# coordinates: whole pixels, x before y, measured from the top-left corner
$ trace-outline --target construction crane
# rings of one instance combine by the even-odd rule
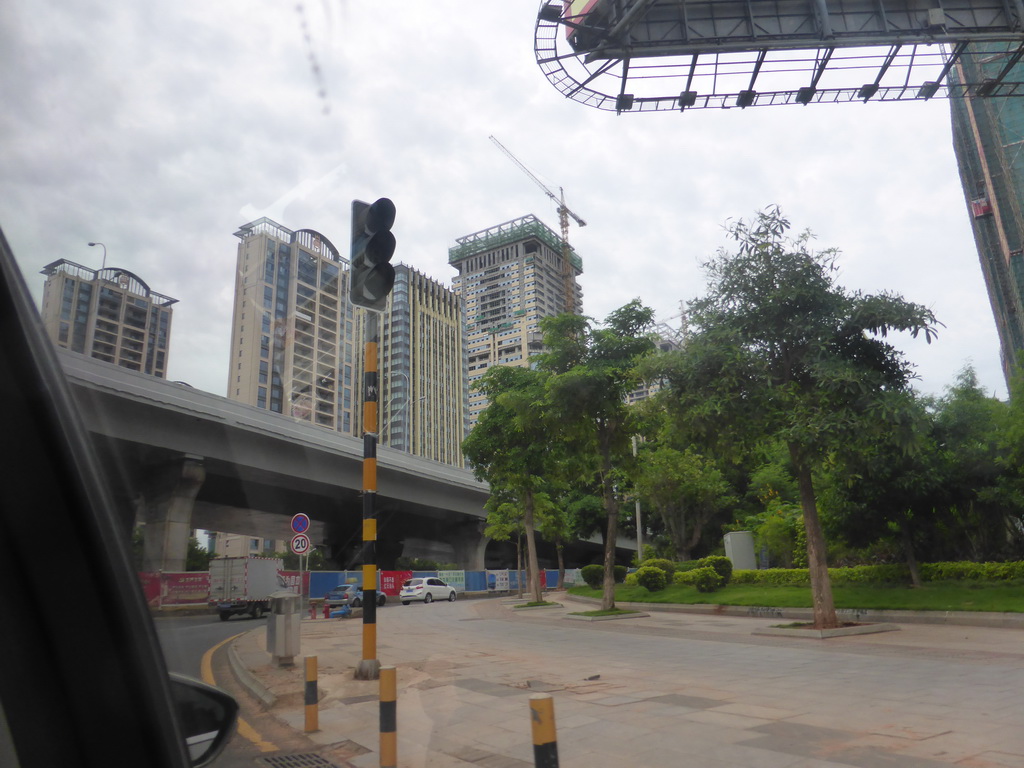
[[[560,186],[558,196],[528,169],[520,160],[497,139],[492,135],[488,138],[552,200],[556,203],[559,217],[562,253],[562,271],[565,311],[573,313],[577,312],[575,283],[571,259],[571,250],[568,237],[569,221],[570,217],[581,227],[586,226],[586,222],[566,206],[565,201],[564,189]]]

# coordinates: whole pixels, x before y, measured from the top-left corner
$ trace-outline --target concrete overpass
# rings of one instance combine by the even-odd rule
[[[326,545],[329,557],[341,568],[356,562],[361,545],[362,440],[239,403],[180,384],[144,375],[64,350],[56,350],[104,467],[126,529],[138,520],[146,523],[144,569],[182,571],[191,529],[202,528],[279,539],[290,539],[289,518],[300,511],[311,517],[313,543]],[[484,506],[489,494],[487,485],[476,480],[471,472],[382,447],[378,448],[378,566],[391,567],[399,555],[425,556],[415,548],[431,542],[438,559],[454,561],[471,570],[502,564],[485,560]],[[589,560],[596,547],[581,542],[574,555]]]

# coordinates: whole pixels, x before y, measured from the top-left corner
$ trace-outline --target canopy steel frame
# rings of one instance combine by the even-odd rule
[[[859,101],[899,101],[973,97],[1002,98],[1024,95],[1024,0],[943,0],[940,9],[911,0],[598,0],[587,13],[569,17],[573,5],[556,0],[542,0],[535,33],[535,53],[538,65],[550,82],[566,97],[592,107],[617,113]],[[964,83],[950,77],[956,62],[978,60],[978,65],[963,68],[974,78]],[[999,59],[998,70],[992,71],[992,57]]]

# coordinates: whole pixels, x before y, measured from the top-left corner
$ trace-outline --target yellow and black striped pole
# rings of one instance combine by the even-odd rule
[[[397,685],[396,668],[392,666],[385,666],[380,668],[380,768],[396,768],[397,764]]]
[[[534,756],[536,768],[558,768],[557,742],[554,712],[553,698],[548,694],[535,694],[530,697],[529,706],[530,707]]]
[[[309,733],[319,730],[318,717],[318,658],[314,656],[308,656],[304,657],[305,665],[305,689],[304,693],[305,715],[305,723],[304,732]]]
[[[376,522],[377,462],[376,458],[379,384],[378,365],[378,314],[368,311],[363,313],[365,329],[363,427],[364,431],[363,488],[363,519],[362,528],[363,538],[362,659],[356,669],[355,679],[372,680],[378,679],[380,664],[376,657],[377,643],[376,621],[377,591],[376,549],[377,529]]]

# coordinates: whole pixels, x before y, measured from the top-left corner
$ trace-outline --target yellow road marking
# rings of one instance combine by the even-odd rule
[[[278,751],[278,746],[266,740],[249,724],[243,718],[239,717],[237,727],[238,734],[250,741],[262,752]],[[201,661],[201,677],[204,682],[210,685],[217,685],[212,671],[212,656],[220,647],[242,635],[242,632],[222,641],[205,652]]]

